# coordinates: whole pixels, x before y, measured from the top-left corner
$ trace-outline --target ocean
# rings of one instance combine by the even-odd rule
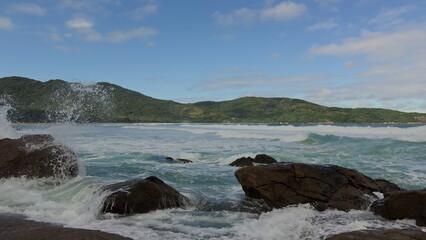
[[[344,211],[330,210],[318,212],[308,205],[293,206],[281,209],[270,209],[263,201],[247,198],[233,174],[237,168],[227,165],[240,157],[265,153],[279,161],[318,164],[333,164],[355,169],[373,178],[383,178],[408,189],[424,189],[426,180],[426,125],[319,125],[313,124],[293,125],[243,124],[82,124],[26,125],[12,127],[4,120],[0,120],[0,138],[31,134],[48,133],[71,148],[79,158],[81,169],[79,176],[58,186],[46,180],[30,180],[22,178],[0,179],[0,213],[13,213],[25,215],[31,220],[61,224],[70,227],[101,230],[137,239],[321,239],[338,233],[366,229],[417,228],[414,220],[387,221],[367,211]],[[192,200],[188,209],[170,209],[124,217],[111,214],[100,215],[99,211],[106,194],[99,191],[102,185],[150,176],[156,176]],[[193,163],[183,164],[166,161],[164,157],[191,159]]]

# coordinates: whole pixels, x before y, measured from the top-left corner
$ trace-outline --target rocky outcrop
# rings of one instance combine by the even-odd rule
[[[362,209],[367,209],[371,202],[378,198],[372,193],[379,190],[379,186],[374,180],[362,174],[355,170],[341,167],[334,165],[316,165],[296,163],[275,163],[275,164],[247,167],[242,168],[236,171],[235,175],[240,183],[246,195],[250,197],[264,199],[269,206],[276,208],[281,208],[289,205],[309,203],[319,210],[323,210],[327,208],[332,208],[341,210]]]
[[[36,222],[27,220],[20,216],[10,215],[0,215],[0,239],[5,240],[80,240],[131,240],[131,238],[121,236],[96,230],[81,229],[64,227],[47,223]]]
[[[20,177],[24,176],[28,178],[48,178],[65,179],[77,176],[78,174],[78,164],[76,155],[67,147],[57,141],[50,135],[25,135],[18,139],[0,139],[0,178]]]
[[[386,198],[375,201],[372,205],[371,208],[374,214],[379,215],[387,219],[395,220],[398,219],[415,219],[418,226],[426,226],[426,190],[412,190],[410,191],[403,191],[393,192],[389,194]]]
[[[372,230],[356,231],[338,234],[330,237],[326,238],[326,240],[426,240],[426,233],[420,230],[410,229],[392,229],[390,230]]]
[[[390,193],[395,191],[399,191],[406,190],[401,188],[395,184],[383,179],[375,179],[375,181],[378,185],[379,187],[379,191],[385,195],[386,196]]]
[[[273,158],[268,155],[264,154],[257,154],[254,159],[251,157],[241,157],[229,164],[231,166],[241,167],[250,166],[254,166],[254,163],[263,164],[267,164],[276,163],[277,161]]]
[[[104,213],[112,213],[128,215],[140,213],[146,213],[151,211],[172,208],[185,208],[189,203],[189,199],[182,195],[178,191],[166,184],[160,179],[152,176],[142,180],[136,180],[123,182],[106,186],[102,190],[112,192],[105,200],[103,204],[102,211]]]

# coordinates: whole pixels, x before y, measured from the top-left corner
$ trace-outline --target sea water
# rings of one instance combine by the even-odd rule
[[[87,125],[69,124],[21,126],[15,131],[2,122],[2,136],[8,134],[14,137],[25,134],[49,133],[61,142],[73,149],[84,169],[77,178],[59,186],[55,186],[43,180],[29,180],[22,178],[0,180],[0,213],[13,213],[22,214],[33,220],[62,224],[69,227],[95,229],[118,234],[136,239],[323,239],[334,234],[348,231],[368,229],[417,228],[413,220],[387,221],[367,211],[352,211],[346,212],[334,210],[316,211],[308,205],[293,206],[281,209],[271,209],[263,201],[247,198],[234,175],[236,168],[227,165],[240,157],[265,153],[282,162],[293,162],[319,164],[334,164],[355,169],[373,178],[383,178],[408,189],[425,188],[426,176],[426,125],[277,125],[255,124],[95,124]],[[104,215],[98,214],[106,194],[99,190],[103,185],[155,175],[192,200],[187,209],[170,209],[124,217],[111,214]],[[164,160],[168,157],[190,159],[194,163],[184,164]]]

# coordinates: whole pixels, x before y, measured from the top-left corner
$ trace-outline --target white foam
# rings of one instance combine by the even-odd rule
[[[17,138],[20,136],[19,135],[14,128],[13,130],[12,124],[7,118],[8,111],[13,108],[3,99],[0,99],[0,139],[7,138]]]

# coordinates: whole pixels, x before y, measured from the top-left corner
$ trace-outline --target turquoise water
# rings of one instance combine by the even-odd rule
[[[46,182],[22,179],[0,180],[0,212],[11,212],[23,214],[34,220],[60,223],[68,226],[101,230],[120,234],[137,239],[321,239],[336,233],[354,230],[403,227],[415,227],[414,220],[386,221],[366,211],[345,212],[330,210],[319,213],[305,205],[291,207],[283,209],[270,209],[262,201],[246,198],[234,175],[235,168],[227,165],[239,157],[265,153],[280,161],[322,164],[334,164],[355,169],[373,178],[383,178],[409,189],[424,188],[426,180],[426,125],[298,125],[266,125],[194,124],[118,124],[74,125],[66,124],[43,126],[22,126],[15,134],[50,133],[75,151],[83,168],[78,178],[58,187],[47,187]],[[173,209],[126,217],[120,217],[112,215],[100,216],[98,212],[104,196],[99,190],[101,185],[137,178],[144,178],[149,176],[158,177],[191,199],[192,205],[187,209]],[[163,159],[167,157],[191,159],[194,163],[189,164],[172,163]]]

